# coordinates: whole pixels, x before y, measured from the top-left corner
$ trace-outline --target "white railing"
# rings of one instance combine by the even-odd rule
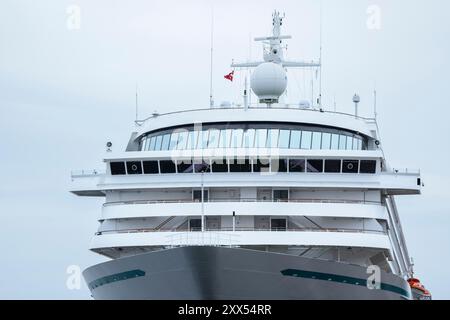
[[[239,235],[235,234],[218,232],[181,232],[179,233],[166,236],[167,240],[167,244],[171,247],[188,246],[196,245],[199,246],[222,246],[227,245],[231,247],[239,244]]]
[[[105,171],[93,169],[89,169],[87,170],[72,170],[71,173],[71,177],[80,177],[93,176],[105,174]]]
[[[387,234],[386,232],[381,230],[363,229],[337,228],[267,228],[238,227],[233,230],[230,226],[229,228],[205,228],[206,233],[212,233],[223,234],[223,232],[278,232],[276,233],[285,232],[329,232],[352,233],[377,234]],[[95,233],[95,235],[111,234],[132,233],[162,232],[172,232],[178,234],[182,234],[186,233],[193,234],[197,234],[202,233],[201,229],[191,228],[191,230],[174,228],[170,229],[142,228],[135,228],[133,229],[125,229],[103,230]]]
[[[224,198],[222,199],[211,199],[205,200],[205,203],[236,202],[249,202],[253,203],[257,202],[268,203],[332,203],[367,204],[376,204],[380,205],[382,203],[379,201],[361,200],[337,199],[292,199],[280,200],[268,199],[242,198]],[[104,207],[109,206],[119,205],[142,204],[159,204],[182,203],[201,203],[201,200],[183,199],[173,199],[169,200],[136,200],[122,201],[108,202],[103,204]]]

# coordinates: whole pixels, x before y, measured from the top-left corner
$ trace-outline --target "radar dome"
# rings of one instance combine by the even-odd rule
[[[251,76],[251,85],[252,91],[258,96],[260,103],[277,103],[280,96],[285,92],[287,85],[287,77],[286,72],[282,66],[278,64],[271,62],[261,63],[258,67],[256,67]]]

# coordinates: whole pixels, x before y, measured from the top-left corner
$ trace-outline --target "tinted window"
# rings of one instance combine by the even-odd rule
[[[360,163],[360,173],[376,173],[376,161],[374,160],[361,160]]]
[[[193,167],[192,160],[184,160],[182,161],[178,161],[177,164],[177,169],[178,173],[192,173],[193,171]]]
[[[269,159],[254,159],[253,162],[253,172],[268,172],[270,167],[270,163]]]
[[[220,131],[215,129],[211,130],[210,129],[208,144],[208,148],[216,148],[218,147]]]
[[[287,172],[287,159],[273,159],[271,162],[271,171],[274,172]]]
[[[278,140],[279,130],[277,129],[272,129],[268,130],[268,131],[266,147],[269,148],[277,148],[278,146]]]
[[[346,148],[346,136],[344,135],[339,135],[339,150],[345,150]]]
[[[292,172],[305,172],[305,159],[290,159],[289,162],[289,171]]]
[[[343,160],[342,171],[344,173],[358,173],[358,160]]]
[[[300,147],[301,131],[297,130],[292,130],[291,132],[291,136],[290,141],[289,148],[293,149],[297,149]]]
[[[325,172],[334,173],[340,173],[341,169],[341,160],[325,160]]]
[[[161,173],[175,173],[176,171],[175,167],[175,163],[171,160],[160,160],[160,167]]]
[[[140,161],[131,161],[126,163],[127,169],[127,173],[130,174],[142,174],[142,166]]]
[[[161,150],[162,136],[163,135],[160,135],[156,137],[156,141],[154,150],[157,151]]]
[[[320,132],[313,132],[312,139],[312,149],[321,149],[321,145],[322,133]]]
[[[228,172],[228,165],[225,159],[216,159],[212,161],[212,171],[215,172]]]
[[[194,169],[196,173],[207,172],[211,172],[211,168],[209,163],[204,161],[195,161],[194,164]]]
[[[331,143],[331,134],[329,133],[322,133],[322,137],[321,148],[326,150],[329,149],[330,149]]]
[[[231,147],[234,148],[241,148],[242,146],[243,130],[241,129],[234,129],[233,131],[232,129],[231,140]]]
[[[287,190],[274,190],[273,193],[273,199],[276,201],[287,201],[288,199],[289,191]]]
[[[311,147],[312,132],[308,131],[302,131],[301,144],[301,149],[310,149]]]
[[[230,159],[230,172],[251,172],[250,160],[248,159]]]
[[[151,136],[150,143],[150,149],[148,150],[153,150],[151,151],[155,150],[156,137],[154,135],[152,138]]]
[[[186,149],[186,144],[187,146],[189,132],[187,131],[182,131],[180,132],[179,132],[177,144],[176,149],[178,150],[182,150]]]
[[[122,175],[126,174],[125,167],[125,166],[124,162],[111,162],[110,164],[111,174],[114,175]]]
[[[144,174],[157,174],[159,173],[158,162],[159,161],[143,161],[143,164]]]
[[[243,147],[248,148],[253,148],[254,146],[254,142],[255,130],[253,129],[247,129],[244,134],[244,138]]]
[[[332,134],[331,137],[331,149],[333,150],[337,150],[339,146],[339,135],[337,134]]]
[[[195,149],[197,145],[198,135],[199,137],[199,131],[189,131],[188,135],[188,139],[186,148],[189,149]]]
[[[267,129],[258,129],[256,130],[255,143],[255,147],[262,148],[263,148],[266,146],[267,134]]]
[[[169,150],[173,150],[176,149],[179,135],[179,133],[177,132],[173,133],[171,135],[169,146]]]
[[[307,167],[307,172],[322,172],[323,170],[323,160],[315,159],[308,159],[306,169]]]
[[[279,136],[279,140],[278,147],[281,148],[289,148],[290,136],[290,130],[280,130]]]

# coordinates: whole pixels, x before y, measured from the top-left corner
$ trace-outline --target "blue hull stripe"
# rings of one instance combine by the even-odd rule
[[[367,287],[367,280],[363,279],[345,276],[333,274],[309,271],[293,269],[285,269],[280,272],[285,276],[299,277],[301,278],[321,280],[330,281],[352,285],[355,285]],[[410,297],[410,292],[402,288],[392,285],[381,282],[380,289],[396,293],[406,297]]]
[[[108,284],[120,281],[122,281],[139,277],[145,276],[145,271],[137,269],[136,270],[132,270],[124,272],[113,274],[108,276],[102,277],[93,281],[88,284],[89,289],[92,290],[98,287]]]

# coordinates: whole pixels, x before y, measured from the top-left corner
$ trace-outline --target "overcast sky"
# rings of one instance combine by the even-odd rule
[[[242,76],[238,75],[234,85],[222,79],[232,60],[260,59],[261,47],[249,43],[250,37],[267,35],[271,30],[271,12],[276,9],[287,13],[282,33],[291,34],[288,53],[289,59],[311,59],[319,56],[320,14],[319,0],[276,1],[260,0],[244,1],[136,1],[101,0],[45,1],[2,0],[0,6],[0,162],[2,167],[0,189],[1,257],[0,298],[67,299],[85,299],[91,297],[84,282],[79,291],[66,288],[66,267],[77,264],[82,269],[106,259],[88,251],[90,239],[96,230],[102,199],[78,198],[70,193],[70,171],[74,169],[103,169],[104,144],[111,140],[115,149],[124,149],[133,128],[136,82],[139,93],[140,117],[145,117],[155,110],[163,112],[185,108],[204,108],[208,106],[211,2],[214,8],[214,94],[216,102],[237,99]],[[376,86],[378,94],[378,118],[386,157],[393,167],[420,168],[425,184],[423,195],[398,198],[398,205],[410,253],[414,257],[416,273],[436,298],[450,298],[450,279],[446,271],[450,262],[450,206],[449,201],[450,173],[445,167],[450,158],[449,143],[448,106],[450,41],[450,3],[446,0],[409,1],[403,0],[323,0],[323,100],[326,109],[347,112],[352,112],[351,98],[356,91],[361,95],[360,114],[369,116],[373,115],[372,92]],[[80,8],[79,29],[73,19],[73,8]],[[373,22],[373,10],[379,10],[381,20]],[[295,81],[290,81],[289,93],[295,91]]]

